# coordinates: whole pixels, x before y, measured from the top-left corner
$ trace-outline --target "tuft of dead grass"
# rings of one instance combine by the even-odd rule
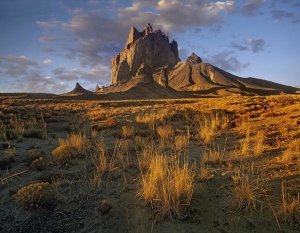
[[[300,194],[299,191],[296,197],[292,197],[287,191],[286,187],[286,183],[282,180],[281,191],[281,200],[279,208],[279,221],[291,226],[300,226]]]
[[[262,155],[265,150],[265,145],[264,143],[265,135],[263,131],[258,131],[255,136],[254,140],[253,153],[255,156],[259,156]]]
[[[169,158],[163,155],[157,155],[151,159],[148,170],[145,174],[142,171],[142,177],[140,181],[140,185],[138,195],[148,204],[157,209],[162,216],[173,216],[179,218],[183,218],[186,214],[187,208],[190,206],[194,189],[194,181],[195,173],[188,164],[187,162],[180,162],[178,158],[173,157]]]
[[[189,145],[189,137],[186,135],[176,135],[174,139],[174,150],[178,153],[186,151]]]
[[[152,124],[156,121],[161,121],[170,120],[176,113],[176,111],[175,110],[167,109],[160,109],[160,110],[145,112],[147,113],[143,113],[136,116],[136,121],[137,123]]]
[[[230,203],[232,208],[239,211],[247,213],[255,211],[259,209],[261,210],[263,206],[263,202],[260,200],[266,190],[263,186],[261,181],[258,176],[255,178],[253,174],[253,166],[247,172],[244,166],[235,169],[235,172],[233,176],[233,185],[231,199]]]
[[[97,143],[96,147],[96,151],[91,156],[95,169],[95,170],[92,176],[92,180],[91,180],[94,185],[100,184],[101,180],[102,182],[102,178],[106,173],[108,177],[110,175],[109,174],[118,168],[117,165],[116,159],[114,155],[115,154],[109,154],[106,148],[103,138],[101,138],[101,140]]]
[[[201,112],[197,114],[194,120],[197,131],[199,138],[203,140],[205,143],[209,143],[214,137],[220,133],[220,130],[227,128],[232,118],[232,115],[223,111],[219,110],[217,111],[213,111],[205,113]]]
[[[88,152],[89,144],[86,136],[82,134],[71,134],[65,139],[59,139],[59,146],[55,149],[52,152],[53,157],[59,160],[59,161],[63,161],[69,159],[81,157],[85,156]]]
[[[172,144],[173,143],[174,135],[174,131],[172,125],[168,124],[163,124],[165,125],[159,126],[157,128],[157,133],[160,139],[160,143],[162,147],[164,147]]]
[[[129,125],[124,125],[126,126],[122,126],[122,136],[125,138],[129,138],[133,137],[135,132],[134,131],[134,127]]]

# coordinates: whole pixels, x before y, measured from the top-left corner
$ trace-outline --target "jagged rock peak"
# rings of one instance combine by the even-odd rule
[[[152,33],[153,33],[153,28],[149,22],[144,28],[145,29],[141,32],[139,32],[136,28],[132,26],[129,33],[127,41],[125,47],[127,47],[131,44],[133,43],[138,39],[148,35]]]
[[[75,88],[70,92],[77,93],[90,93],[90,91],[89,91],[84,88],[77,82],[75,86]]]
[[[200,63],[202,63],[202,59],[196,54],[194,52],[187,58],[186,62],[187,64],[192,65]]]
[[[144,31],[144,35],[147,35],[153,32],[153,29],[151,24],[149,22],[145,27],[143,33]]]
[[[125,47],[119,54],[112,58],[112,84],[119,82],[128,81],[132,78],[136,76],[145,75],[143,76],[151,77],[154,72],[159,71],[162,67],[166,67],[171,68],[177,64],[180,60],[178,54],[178,46],[176,41],[169,42],[168,36],[160,30],[153,30],[151,24],[147,24],[142,32],[139,32],[135,27],[131,27],[127,41]]]
[[[83,89],[83,87],[77,82],[76,81],[75,89]]]
[[[126,46],[129,44],[134,43],[139,37],[140,39],[141,34],[136,28],[132,26],[130,30],[126,44]]]

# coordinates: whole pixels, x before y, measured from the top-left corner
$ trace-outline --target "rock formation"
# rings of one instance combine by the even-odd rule
[[[193,52],[187,59],[186,62],[188,65],[192,65],[200,63],[202,63],[202,59],[197,55]]]
[[[180,61],[178,51],[178,44],[174,40],[170,43],[167,35],[159,30],[154,31],[151,25],[148,23],[142,32],[133,27],[130,30],[127,41],[123,50],[116,56],[112,60],[112,86],[103,89],[102,93],[113,92],[126,92],[131,90],[144,96],[146,89],[151,92],[159,92],[170,93],[174,96],[174,91],[182,91],[204,93],[212,93],[217,95],[232,94],[252,94],[289,93],[296,93],[299,89],[259,79],[251,78],[242,78],[227,72],[213,65],[203,62],[199,56],[193,53],[187,58],[185,62]]]
[[[63,94],[64,95],[78,95],[89,94],[94,93],[90,91],[85,89],[77,82],[75,88],[71,91],[67,93]]]
[[[176,41],[169,42],[168,36],[159,30],[153,31],[152,25],[148,24],[141,33],[136,28],[132,27],[129,34],[125,47],[118,55],[112,58],[112,84],[129,80],[133,77],[143,75],[147,77],[152,77],[156,73],[162,74],[176,65],[180,60],[178,56],[178,46]],[[164,83],[165,75],[156,75],[160,83]]]

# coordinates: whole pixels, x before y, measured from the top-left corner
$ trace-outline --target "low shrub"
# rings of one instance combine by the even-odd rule
[[[22,208],[26,210],[29,210],[39,208],[39,207],[52,208],[57,204],[57,198],[56,198],[54,190],[51,185],[47,182],[41,182],[39,183],[31,184],[23,187],[18,190],[15,196],[15,199],[18,205]]]

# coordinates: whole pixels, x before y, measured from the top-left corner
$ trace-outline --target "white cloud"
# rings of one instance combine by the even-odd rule
[[[50,59],[45,59],[43,62],[44,65],[50,65],[54,62]]]

